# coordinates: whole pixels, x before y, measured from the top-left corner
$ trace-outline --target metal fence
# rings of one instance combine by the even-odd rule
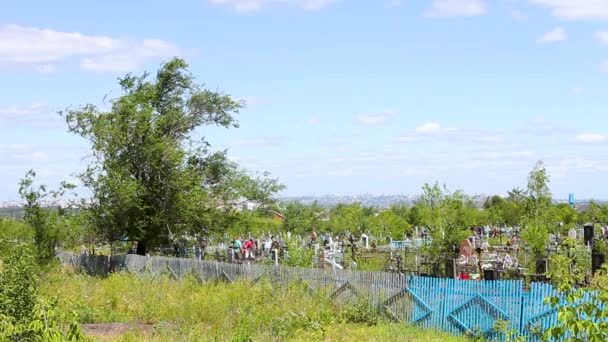
[[[375,309],[377,313],[406,324],[416,324],[426,329],[438,329],[458,335],[468,334],[483,335],[491,339],[504,340],[505,336],[495,331],[496,323],[501,320],[507,322],[510,330],[527,337],[527,341],[543,341],[541,333],[557,323],[557,311],[543,302],[545,298],[557,294],[550,284],[532,283],[529,293],[525,292],[522,280],[466,281],[443,278],[422,277],[377,271],[368,271],[304,268],[251,264],[236,264],[181,258],[152,256],[126,255],[109,257],[80,255],[63,251],[57,255],[62,263],[77,267],[92,275],[105,275],[116,270],[125,270],[133,273],[157,276],[167,274],[178,280],[189,274],[203,281],[234,281],[240,278],[255,281],[265,278],[279,284],[288,284],[294,282],[303,282],[313,291],[323,291],[337,304],[366,303]]]

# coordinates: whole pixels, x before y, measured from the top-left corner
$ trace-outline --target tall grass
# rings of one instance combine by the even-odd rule
[[[75,273],[66,268],[46,275],[41,290],[46,296],[57,298],[61,310],[75,312],[81,323],[123,322],[142,322],[155,324],[153,331],[128,333],[122,336],[120,340],[172,340],[177,339],[187,341],[215,340],[246,341],[270,340],[281,341],[286,340],[315,341],[321,340],[340,341],[396,340],[407,341],[460,341],[462,339],[445,335],[429,334],[397,324],[386,322],[369,312],[370,308],[359,306],[340,307],[320,292],[312,293],[306,285],[296,283],[285,286],[280,286],[263,281],[256,283],[238,281],[230,284],[215,282],[201,284],[192,277],[178,282],[167,278],[148,278],[125,273],[117,273],[102,279]]]

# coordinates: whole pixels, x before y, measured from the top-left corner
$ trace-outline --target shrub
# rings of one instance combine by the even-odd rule
[[[40,341],[80,341],[85,340],[79,326],[68,314],[56,310],[57,306],[55,301],[48,302],[39,298],[37,294],[36,283],[36,278],[34,270],[35,261],[27,245],[18,245],[9,252],[0,270],[0,341],[17,341],[21,340]]]

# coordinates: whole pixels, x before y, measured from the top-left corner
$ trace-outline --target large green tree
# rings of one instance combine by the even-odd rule
[[[166,245],[173,242],[183,233],[207,233],[211,230],[225,228],[230,222],[228,214],[244,199],[251,199],[267,205],[282,187],[277,181],[264,175],[252,177],[228,159],[225,151],[212,151],[209,141],[199,138],[203,126],[237,127],[236,114],[245,105],[227,95],[207,89],[196,83],[184,60],[177,58],[162,65],[153,79],[146,72],[141,76],[127,75],[119,80],[123,94],[112,101],[110,110],[104,111],[93,105],[87,105],[64,112],[69,131],[88,140],[91,144],[92,160],[86,171],[80,175],[83,182],[92,192],[92,201],[87,205],[93,225],[104,239],[112,240],[124,237],[140,241],[140,253],[145,253],[146,246]]]

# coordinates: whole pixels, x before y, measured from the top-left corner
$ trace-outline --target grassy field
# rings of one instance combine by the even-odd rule
[[[74,313],[94,340],[147,341],[260,341],[264,340],[283,341],[464,341],[465,339],[435,332],[424,331],[386,321],[364,306],[358,304],[340,308],[320,293],[310,293],[304,285],[296,284],[279,288],[267,282],[253,283],[241,281],[230,284],[220,283],[201,284],[192,278],[177,282],[167,278],[153,279],[121,273],[103,279],[78,274],[66,268],[47,274],[42,282],[41,291],[45,296],[57,299],[60,310]],[[122,329],[109,329],[114,325],[109,323],[122,323]],[[96,325],[94,329],[87,329],[91,323],[105,323]]]

